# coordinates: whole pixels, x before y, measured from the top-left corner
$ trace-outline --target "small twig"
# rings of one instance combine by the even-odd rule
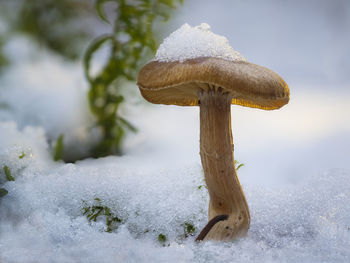
[[[221,221],[227,220],[228,219],[228,215],[219,215],[211,219],[203,229],[198,236],[195,241],[202,241],[206,236],[215,224]]]

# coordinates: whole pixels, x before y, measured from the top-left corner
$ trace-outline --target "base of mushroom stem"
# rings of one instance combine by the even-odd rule
[[[203,241],[204,239],[207,235],[214,225],[220,221],[223,221],[228,219],[228,215],[218,215],[210,220],[197,237],[195,241]]]
[[[248,225],[245,219],[237,220],[237,217],[232,215],[231,216],[227,215],[217,215],[210,220],[200,233],[196,239],[196,241],[207,241],[211,240],[222,241],[228,241],[232,240],[246,236],[249,228],[249,223]]]

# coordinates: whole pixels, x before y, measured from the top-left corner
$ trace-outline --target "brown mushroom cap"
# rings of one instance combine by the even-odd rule
[[[147,100],[152,103],[159,104],[186,106],[193,106],[198,105],[198,94],[200,90],[208,90],[212,88],[221,88],[232,95],[232,104],[268,110],[278,109],[289,102],[289,88],[282,78],[276,73],[264,67],[243,61],[231,61],[219,58],[209,57],[201,57],[179,62],[167,62],[153,61],[145,65],[141,70],[138,77],[138,85],[143,96]]]

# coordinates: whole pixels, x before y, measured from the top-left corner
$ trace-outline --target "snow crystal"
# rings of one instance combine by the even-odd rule
[[[200,57],[214,57],[234,61],[245,61],[245,58],[238,52],[232,49],[226,37],[215,34],[210,31],[210,27],[208,24],[204,23],[198,26],[192,27],[186,23],[163,41],[156,53],[155,60],[163,62],[179,61],[181,62],[185,60]]]

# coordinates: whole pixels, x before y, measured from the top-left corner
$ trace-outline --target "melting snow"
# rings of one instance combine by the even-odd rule
[[[226,37],[215,34],[210,31],[210,27],[208,24],[204,23],[198,26],[192,27],[186,23],[164,40],[157,51],[155,58],[155,60],[164,62],[179,61],[181,62],[185,60],[200,57],[215,57],[233,61],[245,61],[245,58],[238,52],[232,49]]]

